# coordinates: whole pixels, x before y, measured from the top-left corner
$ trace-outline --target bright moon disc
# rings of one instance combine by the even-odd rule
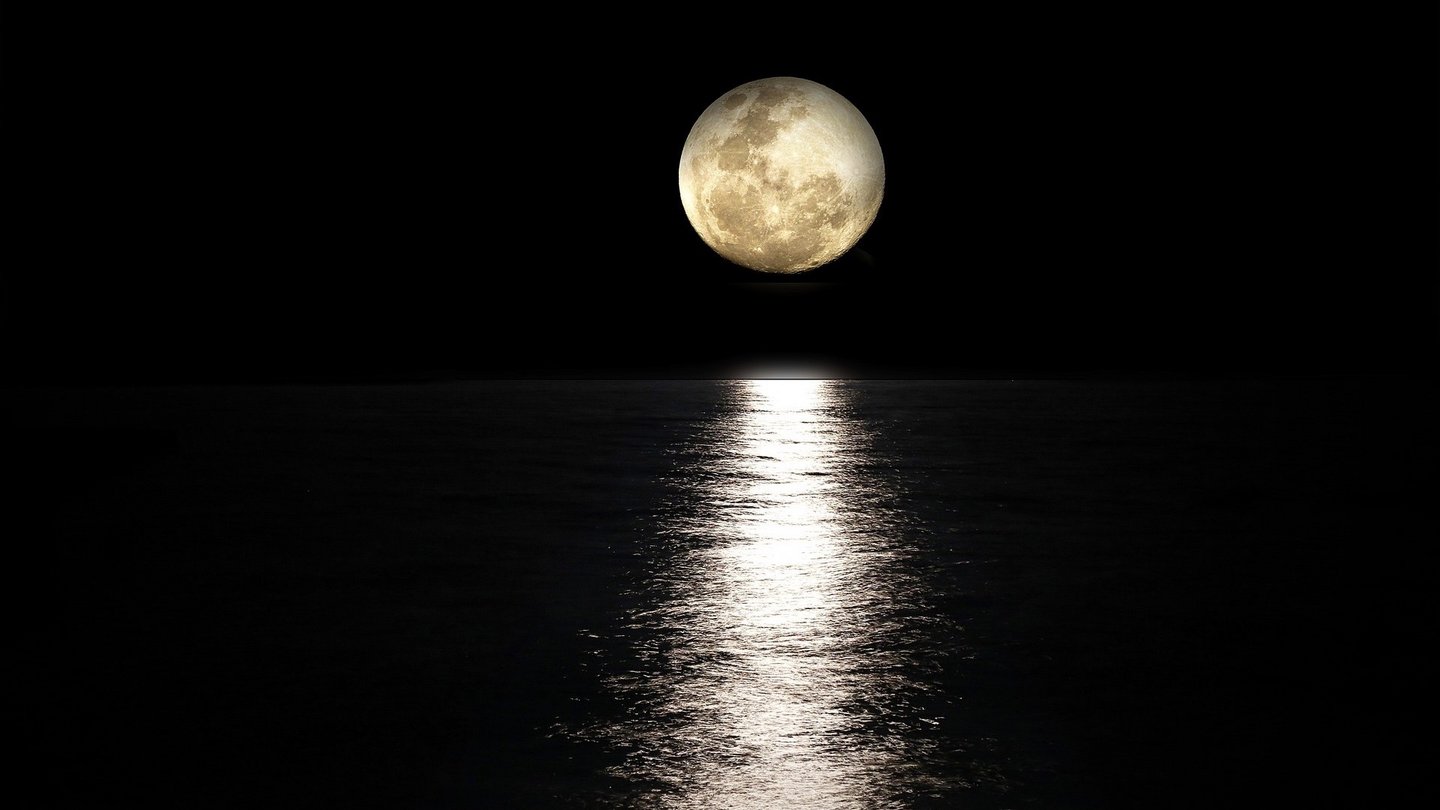
[[[876,217],[883,196],[884,162],[878,139],[862,113],[844,97],[820,84],[797,77],[766,78],[739,86],[712,103],[695,122],[684,145],[679,168],[679,186],[683,206],[693,228],[708,245],[726,259],[754,270],[778,273],[799,273],[827,263],[844,254],[863,236]]]

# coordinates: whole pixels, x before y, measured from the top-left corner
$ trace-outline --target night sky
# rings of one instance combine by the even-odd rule
[[[963,11],[954,25],[910,13],[817,25],[722,8],[657,21],[599,11],[511,13],[293,5],[231,13],[187,8],[60,10],[35,23],[7,14],[5,67],[8,227],[5,329],[13,373],[26,380],[152,381],[727,373],[754,361],[806,361],[853,373],[952,376],[1007,374],[1288,374],[1410,371],[1433,363],[1436,347],[1436,21],[1230,12]],[[796,279],[757,275],[715,257],[686,223],[675,186],[676,161],[691,123],[712,100],[742,82],[771,75],[797,75],[832,86],[864,111],[886,151],[887,196],[872,231],[840,262]]]

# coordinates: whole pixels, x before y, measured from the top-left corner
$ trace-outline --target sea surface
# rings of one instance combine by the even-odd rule
[[[1417,797],[1433,705],[1427,666],[1434,573],[1418,563],[1436,533],[1434,393],[1429,383],[1400,379],[1277,381],[869,381],[866,380],[466,381],[386,385],[63,387],[13,390],[9,443],[17,484],[18,723],[34,759],[27,771],[49,806],[246,807],[1022,808],[1211,807],[1266,802],[1332,806]]]

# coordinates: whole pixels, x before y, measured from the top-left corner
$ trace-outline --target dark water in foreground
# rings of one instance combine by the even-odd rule
[[[399,386],[20,391],[12,445],[28,474],[19,494],[36,560],[25,566],[24,734],[35,741],[35,776],[54,806],[249,807],[253,806],[799,808],[1215,806],[1243,801],[1361,802],[1414,796],[1432,707],[1425,665],[1432,575],[1414,562],[1435,536],[1433,391],[1412,382],[1217,383],[690,381],[680,382],[485,382]]]

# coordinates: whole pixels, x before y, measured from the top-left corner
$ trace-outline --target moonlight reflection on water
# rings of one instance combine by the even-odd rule
[[[734,383],[720,412],[691,445],[681,448],[669,499],[657,515],[638,600],[623,633],[631,658],[606,674],[607,686],[627,712],[597,732],[624,759],[611,773],[664,807],[873,807],[904,803],[904,796],[945,790],[915,765],[937,754],[926,732],[941,719],[926,712],[928,647],[922,589],[905,563],[906,522],[882,480],[863,425],[850,414],[846,384],[818,380],[760,380]]]

